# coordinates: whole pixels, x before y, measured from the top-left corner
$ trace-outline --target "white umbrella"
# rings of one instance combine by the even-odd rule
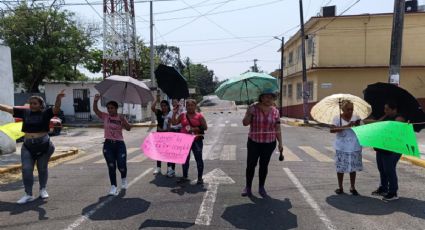
[[[332,124],[333,118],[336,116],[340,116],[342,112],[341,109],[341,101],[348,100],[352,102],[354,106],[354,110],[353,113],[363,119],[367,118],[371,114],[372,110],[371,106],[367,102],[360,98],[356,96],[349,94],[335,94],[324,98],[320,101],[313,107],[311,111],[311,115],[316,121],[327,124]]]
[[[146,84],[138,80],[128,76],[124,76],[112,75],[101,82],[95,86],[95,87],[103,97],[116,101],[120,103],[139,104],[145,105],[154,99],[150,90],[146,85]]]

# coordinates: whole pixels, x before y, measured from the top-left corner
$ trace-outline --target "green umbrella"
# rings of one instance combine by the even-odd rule
[[[269,89],[274,91],[278,91],[278,84],[276,78],[264,73],[251,72],[247,72],[236,77],[230,79],[223,83],[216,89],[215,93],[219,98],[223,100],[240,101],[248,101],[257,98],[261,93],[265,89]]]

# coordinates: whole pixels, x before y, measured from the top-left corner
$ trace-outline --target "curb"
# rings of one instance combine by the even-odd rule
[[[409,162],[413,165],[415,165],[420,167],[425,168],[425,160],[411,157],[406,156],[403,156],[402,155],[401,160]]]
[[[97,124],[64,124],[63,127],[70,128],[103,128],[103,124],[99,124],[101,123]],[[150,128],[155,127],[158,125],[154,124],[131,124],[132,127],[145,127]]]
[[[67,151],[63,154],[52,156],[49,160],[49,162],[58,160],[59,159],[74,155],[78,154],[80,150],[76,149],[72,149]],[[22,169],[22,165],[20,164],[14,164],[2,169],[1,167],[0,171],[0,175],[13,172],[16,171],[18,171]]]

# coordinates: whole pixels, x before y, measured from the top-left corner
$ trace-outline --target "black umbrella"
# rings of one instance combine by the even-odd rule
[[[364,95],[364,99],[372,106],[372,116],[376,119],[378,119],[384,115],[384,106],[386,102],[393,101],[398,104],[398,112],[406,118],[411,123],[420,123],[425,122],[425,114],[416,98],[412,96],[409,92],[402,88],[393,84],[378,82],[370,85],[363,91]],[[425,127],[425,124],[415,124],[414,127],[415,131],[418,132]]]
[[[169,97],[173,99],[180,99],[189,97],[189,92],[186,79],[173,67],[168,66],[160,64],[155,71],[155,75],[157,82],[159,88]]]

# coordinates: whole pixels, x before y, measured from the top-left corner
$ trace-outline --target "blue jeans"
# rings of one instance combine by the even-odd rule
[[[378,150],[376,152],[376,159],[378,168],[380,175],[380,187],[379,189],[383,192],[388,192],[388,193],[393,195],[397,194],[398,188],[398,180],[396,171],[396,167],[398,162],[402,155],[386,151]]]
[[[36,164],[38,172],[39,181],[40,189],[46,188],[48,177],[48,163],[51,156],[55,150],[54,146],[50,140],[48,135],[38,138],[29,139],[25,139],[21,151],[22,175],[25,191],[27,195],[32,195],[32,191],[34,180],[33,172],[35,164]],[[35,158],[31,153],[32,149],[38,147],[43,144],[47,144],[48,142],[48,147],[44,150],[41,155]]]
[[[196,161],[197,165],[198,174],[198,178],[202,178],[204,167],[203,158],[202,160],[203,141],[204,140],[200,139],[194,141],[191,147],[191,151],[192,151]],[[182,167],[183,169],[183,177],[187,178],[188,176],[189,165],[190,159],[190,152],[186,160],[185,165],[184,163]]]
[[[103,150],[103,154],[107,164],[108,168],[111,185],[117,186],[116,173],[117,165],[122,178],[126,178],[127,174],[127,170],[126,159],[127,155],[126,146],[124,142],[125,141],[118,141],[110,140],[106,139],[104,143]]]

